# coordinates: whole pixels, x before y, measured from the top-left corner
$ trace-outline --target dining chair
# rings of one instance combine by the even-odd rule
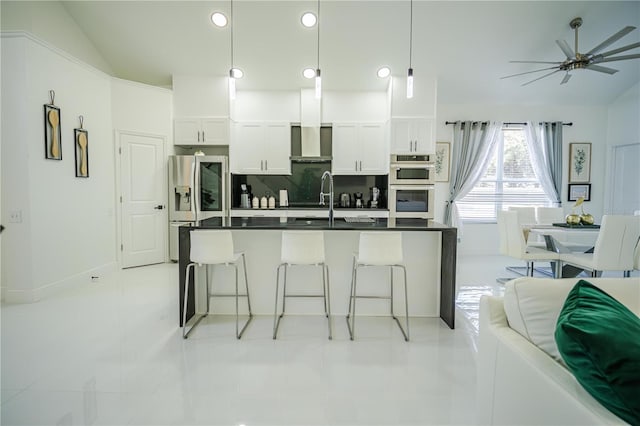
[[[564,223],[565,219],[564,211],[562,207],[543,207],[539,206],[535,208],[536,224],[550,225],[554,223]]]
[[[536,207],[532,206],[509,206],[507,211],[514,211],[518,212],[518,220],[521,225],[528,225],[536,223]]]
[[[563,264],[567,264],[591,271],[591,276],[598,276],[603,271],[622,271],[625,276],[629,276],[634,267],[637,245],[640,238],[640,216],[622,215],[603,215],[600,230],[592,253],[581,253],[573,252],[560,254],[560,259]]]
[[[541,247],[533,246],[527,244],[519,218],[519,214],[516,210],[498,211],[498,228],[501,248],[507,256],[526,261],[526,275],[533,276],[535,262],[544,261],[555,262],[556,269],[552,272],[556,278],[559,273],[558,267],[560,262],[556,262],[559,258],[559,254]]]

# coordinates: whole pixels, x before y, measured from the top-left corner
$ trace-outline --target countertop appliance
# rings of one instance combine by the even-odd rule
[[[354,193],[354,199],[355,207],[358,208],[363,208],[364,206],[363,197],[363,193],[361,192],[358,192]]]
[[[227,180],[228,160],[226,156],[188,155],[169,156],[169,214],[170,228],[169,237],[170,257],[173,261],[178,259],[178,227],[187,224],[213,217],[228,217],[228,184]]]
[[[351,207],[351,197],[349,193],[340,193],[339,197],[340,207],[345,208]]]
[[[250,194],[247,188],[247,184],[241,184],[240,204],[240,208],[242,208],[246,209],[251,208],[251,203]]]

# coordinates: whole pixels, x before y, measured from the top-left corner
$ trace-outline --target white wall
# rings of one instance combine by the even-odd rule
[[[570,142],[592,142],[591,180],[592,184],[591,202],[585,203],[585,210],[595,216],[598,223],[604,211],[607,144],[607,129],[608,123],[607,106],[547,105],[438,105],[437,141],[452,142],[452,125],[445,125],[445,121],[470,120],[474,121],[497,120],[509,122],[538,121],[555,121],[572,122],[574,126],[565,126],[563,133],[563,153],[564,163],[568,164],[568,151]],[[459,250],[460,254],[498,254],[497,230],[495,224],[465,224]],[[449,192],[449,183],[438,183],[436,202],[438,206],[436,213],[436,220],[442,220],[445,199]],[[572,203],[567,201],[567,190],[568,176],[565,170],[563,174],[562,194],[563,206],[568,214]]]
[[[45,40],[52,45],[67,52],[74,57],[106,73],[112,74],[111,68],[92,43],[69,15],[61,2],[55,1],[3,1],[0,6],[1,10],[0,17],[2,31],[25,31],[36,36],[38,39]]]
[[[76,282],[90,282],[90,276],[115,268],[114,168],[111,111],[111,78],[101,72],[30,36],[3,36],[2,41],[2,174],[2,210],[3,224],[11,211],[22,211],[22,223],[10,223],[2,238],[2,285],[7,301],[34,301],[61,285]],[[61,110],[60,124],[62,160],[45,160],[43,104],[49,103],[49,90],[55,90],[55,103]],[[84,116],[84,127],[88,132],[89,178],[75,178],[74,137],[73,129],[79,127],[79,115]]]

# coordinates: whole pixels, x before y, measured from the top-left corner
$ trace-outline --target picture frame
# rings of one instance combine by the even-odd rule
[[[450,142],[436,142],[436,149],[434,158],[434,162],[435,182],[448,182],[450,179]]]
[[[591,143],[586,142],[582,143],[570,143],[569,152],[569,183],[586,183],[590,182],[591,151]]]
[[[75,174],[76,177],[85,178],[89,177],[88,133],[86,129],[74,128]]]
[[[584,201],[590,201],[591,188],[591,184],[568,184],[568,201],[577,201],[580,197],[584,197]]]
[[[44,115],[45,147],[45,159],[62,160],[61,126],[60,109],[54,105],[50,104],[44,104]]]

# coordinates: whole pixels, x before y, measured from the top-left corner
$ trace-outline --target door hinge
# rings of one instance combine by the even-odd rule
[[[120,247],[121,251],[123,251],[123,245],[122,243]]]
[[[122,150],[120,146],[119,148],[119,154],[121,155],[122,154]]]
[[[120,197],[120,203],[124,202],[123,201],[123,199],[121,195]]]

